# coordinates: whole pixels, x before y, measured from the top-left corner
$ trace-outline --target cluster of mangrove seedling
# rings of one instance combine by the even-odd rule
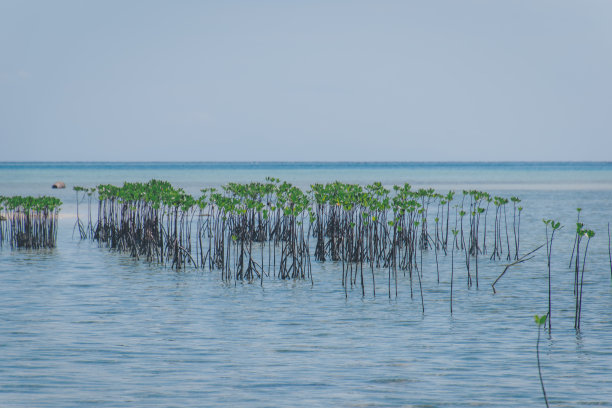
[[[370,270],[373,291],[375,291],[375,268],[388,268],[388,292],[391,297],[392,285],[397,295],[398,270],[409,275],[411,286],[414,278],[422,295],[422,260],[424,251],[434,251],[437,265],[439,254],[461,253],[467,268],[466,285],[479,284],[478,256],[486,254],[493,260],[518,258],[520,242],[520,218],[522,209],[519,198],[507,199],[479,191],[463,191],[461,200],[457,200],[453,191],[441,195],[432,189],[414,190],[407,184],[387,189],[379,182],[364,186],[344,183],[314,184],[308,192],[274,178],[267,178],[264,183],[229,183],[220,190],[203,188],[201,197],[195,198],[165,182],[154,180],[147,183],[126,183],[121,187],[103,184],[91,189],[76,186],[77,203],[88,200],[87,220],[85,224],[78,215],[75,226],[81,238],[91,238],[110,248],[178,268],[188,265],[220,270],[223,278],[252,281],[269,276],[299,279],[312,279],[309,238],[314,239],[314,259],[321,262],[328,260],[342,262],[342,282],[345,288],[359,285],[365,295],[364,267]],[[98,200],[97,223],[92,222],[92,198],[96,193]]]
[[[268,178],[266,183],[256,183],[244,184],[230,183],[222,188],[224,193],[217,192],[215,189],[203,190],[202,200],[208,199],[208,217],[200,223],[198,230],[201,264],[208,262],[208,267],[221,269],[224,279],[230,278],[233,270],[235,279],[245,279],[250,281],[272,275],[284,279],[312,279],[307,227],[312,227],[312,214],[309,207],[309,199],[300,189],[286,182],[281,183],[279,179]],[[207,238],[209,242],[207,254],[203,250],[201,238]]]
[[[588,249],[590,241],[595,235],[594,231],[586,228],[580,221],[581,208],[577,208],[577,216],[574,242],[569,264],[570,270],[573,266],[574,272],[574,277],[573,292],[575,299],[575,311],[574,326],[576,330],[580,329],[584,281],[584,274]],[[552,246],[554,238],[556,232],[563,228],[559,222],[551,219],[543,220],[546,227],[546,243],[547,255],[548,277],[548,313],[546,314],[549,332],[551,331],[552,324],[551,307],[551,268]],[[586,238],[583,254],[581,252],[581,245]],[[612,269],[612,255],[610,255],[610,264]],[[551,227],[551,234],[547,233]],[[608,248],[610,254],[610,240]]]
[[[109,185],[100,185],[93,191],[98,193],[98,215],[96,224],[85,227],[79,218],[76,223],[82,238],[89,237],[111,248],[179,269],[189,265],[221,270],[223,279],[249,280],[262,279],[272,273],[280,278],[311,278],[310,257],[308,243],[308,198],[302,191],[288,183],[282,183],[277,179],[268,179],[267,183],[253,183],[246,185],[231,183],[223,187],[223,194],[214,189],[204,189],[201,196],[196,199],[166,182],[154,180],[147,183],[126,183],[121,187]],[[76,187],[77,193],[90,194],[93,190]],[[92,211],[89,205],[88,214]]]
[[[410,185],[393,186],[393,192],[378,183],[364,186],[336,183],[324,185],[316,184],[312,186],[314,220],[313,235],[316,241],[315,259],[321,261],[328,259],[343,262],[343,283],[346,287],[356,285],[358,279],[364,294],[363,265],[370,268],[374,287],[374,268],[388,268],[388,291],[390,296],[392,281],[397,295],[397,282],[398,270],[409,275],[412,290],[413,277],[418,281],[422,304],[422,260],[424,251],[433,251],[435,255],[437,278],[439,282],[438,255],[450,252],[453,259],[455,250],[460,251],[465,261],[467,271],[466,282],[469,288],[474,282],[478,288],[478,255],[487,254],[487,216],[492,203],[495,209],[493,224],[493,247],[490,259],[501,259],[503,254],[509,259],[518,258],[521,208],[514,207],[514,220],[512,225],[514,248],[511,247],[506,208],[509,200],[479,191],[464,191],[460,203],[451,206],[455,193],[440,194],[431,189],[412,190]],[[513,204],[521,201],[517,198],[512,197]]]
[[[194,263],[191,253],[191,222],[198,202],[181,189],[175,189],[167,182],[153,180],[147,183],[126,183],[121,187],[110,185],[99,185],[96,189],[98,196],[98,214],[95,226],[90,224],[85,228],[79,218],[77,222],[81,237],[89,236],[109,248],[129,253],[134,257],[143,257],[150,261],[156,261],[164,264],[170,262],[172,267],[180,268],[188,262]],[[92,192],[79,187],[75,187],[76,192]],[[89,202],[88,215],[91,211],[91,202]]]
[[[62,203],[58,198],[44,196],[40,197],[28,197],[16,196],[8,197],[0,196],[0,247],[5,242],[9,243],[12,248],[23,248],[28,249],[51,248],[56,246],[58,214]]]

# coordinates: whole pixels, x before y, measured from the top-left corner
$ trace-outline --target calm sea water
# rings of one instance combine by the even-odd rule
[[[57,249],[42,251],[0,249],[0,407],[162,406],[167,407],[234,406],[407,406],[426,407],[449,406],[543,406],[535,355],[537,331],[532,315],[546,313],[548,288],[545,252],[540,251],[535,258],[510,270],[491,292],[491,282],[503,271],[503,262],[480,261],[480,288],[467,289],[465,265],[455,262],[454,315],[449,313],[450,257],[440,257],[438,284],[434,254],[423,255],[425,314],[417,291],[411,299],[409,278],[400,274],[398,297],[388,297],[385,269],[376,272],[377,296],[373,297],[370,283],[363,298],[359,287],[349,291],[346,299],[341,283],[341,266],[330,262],[313,264],[314,282],[266,280],[263,285],[221,282],[218,271],[189,269],[179,272],[153,265],[71,238],[76,203],[71,186],[164,178],[196,195],[200,189],[233,181],[262,181],[267,176],[280,177],[306,189],[310,183],[327,181],[404,183],[441,190],[475,188],[510,197],[517,194],[523,201],[521,244],[524,253],[545,241],[543,218],[555,218],[566,226],[556,237],[553,249],[553,332],[541,338],[542,373],[551,406],[612,406],[612,288],[609,263],[607,226],[612,220],[612,163],[339,163],[0,163],[0,195],[55,195],[64,200]],[[577,206],[582,208],[583,221],[597,234],[590,244],[585,279],[582,331],[574,331],[573,272],[568,269]],[[52,182],[66,181],[67,190],[50,190]]]

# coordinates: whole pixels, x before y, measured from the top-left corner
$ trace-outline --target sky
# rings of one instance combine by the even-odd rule
[[[0,161],[587,161],[611,161],[612,153],[612,0],[421,1],[229,1],[54,1],[0,0]]]

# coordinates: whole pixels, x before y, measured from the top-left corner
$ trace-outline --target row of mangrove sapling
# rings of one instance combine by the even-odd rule
[[[283,278],[311,279],[310,238],[314,240],[314,260],[322,262],[329,260],[342,263],[342,282],[345,288],[360,286],[364,295],[367,280],[372,279],[372,291],[376,288],[374,268],[388,268],[388,293],[397,292],[398,270],[409,276],[413,293],[413,282],[417,282],[421,293],[423,251],[433,251],[436,257],[457,251],[462,254],[467,270],[466,285],[479,284],[478,257],[485,255],[494,260],[519,258],[521,202],[514,196],[510,200],[478,191],[464,191],[459,201],[452,192],[440,194],[431,189],[412,190],[408,184],[387,189],[380,182],[364,186],[342,183],[314,184],[308,192],[274,178],[267,178],[265,183],[229,183],[220,189],[203,189],[201,197],[195,198],[166,182],[154,180],[147,183],[126,183],[122,186],[102,185],[92,189],[76,187],[77,203],[88,200],[87,221],[83,222],[79,216],[75,225],[81,238],[89,237],[111,248],[179,269],[189,265],[221,270],[222,278],[253,281],[268,276]],[[92,221],[92,198],[97,195],[97,222]]]
[[[96,189],[98,196],[98,207],[97,222],[84,228],[81,219],[76,220],[81,237],[87,236],[112,249],[127,253],[136,258],[143,257],[148,260],[170,265],[174,268],[181,268],[187,263],[196,264],[192,256],[191,224],[196,207],[199,203],[181,189],[176,189],[167,182],[153,180],[147,183],[126,183],[121,187],[110,185],[99,185]],[[92,191],[76,187],[77,193],[87,194]],[[91,201],[88,201],[88,214],[91,210]]]
[[[590,241],[595,235],[594,231],[586,228],[580,221],[580,216],[581,208],[577,208],[578,213],[573,246],[569,267],[574,269],[574,273],[573,292],[575,300],[575,309],[574,326],[576,330],[580,330],[584,282],[584,275],[587,256]],[[548,312],[542,319],[542,324],[547,324],[550,333],[552,330],[552,287],[551,283],[552,279],[551,268],[552,251],[555,234],[563,228],[560,222],[552,219],[544,219],[546,234],[546,247],[548,274]],[[612,275],[612,255],[610,255],[610,266]]]
[[[9,197],[0,196],[0,247],[6,243],[12,248],[38,249],[43,248],[52,248],[56,246],[58,217],[61,203],[59,199],[52,197],[13,196]]]
[[[311,273],[307,226],[312,224],[307,219],[309,200],[303,192],[290,184],[271,179],[267,184],[257,183],[243,185],[231,183],[223,187],[223,193],[210,189],[202,190],[203,194],[197,199],[166,182],[154,180],[147,183],[126,183],[121,187],[110,185],[99,185],[95,190],[98,196],[98,213],[95,225],[89,223],[86,227],[78,217],[76,225],[82,238],[89,237],[110,248],[179,269],[189,265],[221,270],[223,278],[252,281],[272,274],[281,278],[312,278]],[[92,193],[91,189],[76,187],[78,203]],[[91,201],[88,201],[88,215],[91,211]]]

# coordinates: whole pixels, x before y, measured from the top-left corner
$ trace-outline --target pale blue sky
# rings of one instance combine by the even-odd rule
[[[400,161],[523,160],[612,160],[612,1],[467,1],[22,1],[0,0],[0,161],[61,160],[151,160],[190,161],[243,160]]]

